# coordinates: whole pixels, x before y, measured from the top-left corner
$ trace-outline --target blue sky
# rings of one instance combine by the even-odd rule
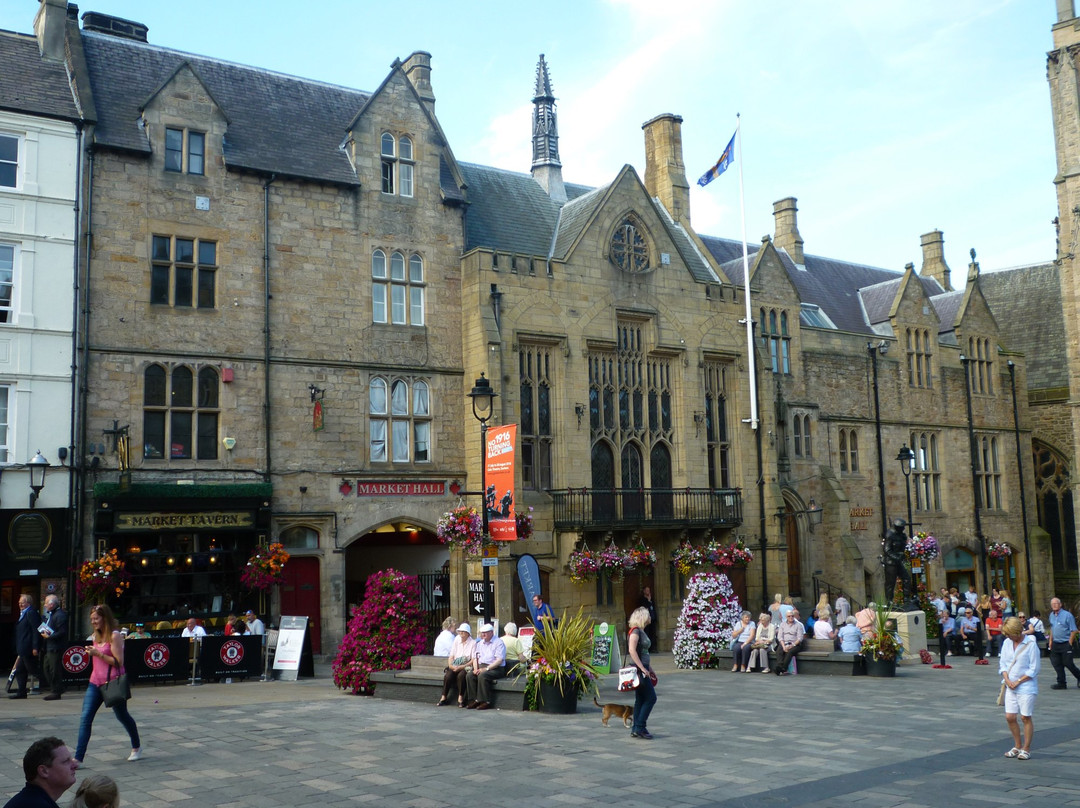
[[[896,3],[855,0],[553,0],[542,3],[435,0],[375,3],[352,0],[215,0],[81,0],[80,11],[99,11],[146,23],[155,44],[367,90],[378,87],[393,60],[422,49],[432,53],[436,111],[458,159],[527,172],[530,164],[530,106],[537,56],[545,53],[558,103],[564,179],[590,185],[606,184],[628,162],[644,174],[643,122],[665,111],[682,115],[685,163],[691,184],[718,158],[741,112],[748,240],[773,233],[772,202],[790,195],[799,199],[799,226],[807,252],[900,270],[909,261],[921,266],[920,235],[935,228],[945,231],[946,259],[959,282],[974,246],[984,271],[1054,258],[1055,162],[1045,63],[1055,16],[1054,0],[905,0]],[[731,170],[706,188],[691,191],[692,224],[703,234],[740,238],[738,175]],[[0,28],[30,32],[37,0],[0,0]]]

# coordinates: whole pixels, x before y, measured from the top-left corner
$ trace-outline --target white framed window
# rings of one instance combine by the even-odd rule
[[[911,479],[912,487],[915,497],[915,509],[921,511],[942,511],[941,496],[941,478],[938,447],[938,434],[934,432],[915,433],[911,432],[909,445],[915,450],[915,460],[912,465]]]
[[[14,319],[14,279],[17,249],[15,244],[0,243],[0,323],[12,323]]]
[[[977,437],[976,468],[976,476],[978,481],[980,502],[981,507],[986,510],[1003,510],[1003,504],[1001,488],[1001,472],[998,455],[998,445],[997,436],[984,436]]]
[[[407,259],[402,251],[391,251],[388,262],[386,252],[377,248],[372,255],[372,289],[373,323],[421,326],[425,324],[425,291],[424,266],[422,257],[416,253],[411,254]]]
[[[10,462],[11,431],[9,427],[12,422],[10,404],[13,400],[12,391],[14,386],[6,384],[0,384],[0,465]]]
[[[19,170],[20,138],[9,134],[0,134],[0,188],[18,188]]]
[[[858,434],[856,428],[841,428],[839,432],[838,445],[840,470],[842,474],[857,474],[859,469]]]
[[[404,135],[399,139],[390,133],[383,133],[380,140],[381,176],[381,189],[384,194],[410,197],[414,196],[414,169],[415,165],[412,139]]]
[[[411,383],[402,379],[387,380],[381,377],[373,377],[369,386],[369,458],[372,463],[427,463],[431,461],[431,406],[429,384],[423,380],[415,380]]]
[[[205,133],[197,132],[182,128],[166,127],[165,132],[165,170],[169,172],[186,173],[203,176],[205,167]]]

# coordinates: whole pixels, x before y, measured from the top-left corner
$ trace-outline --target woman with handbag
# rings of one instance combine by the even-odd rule
[[[93,631],[90,645],[85,646],[85,651],[91,658],[93,667],[84,699],[75,759],[78,765],[82,765],[90,738],[94,717],[106,699],[104,692],[116,687],[126,690],[127,682],[124,667],[124,636],[118,629],[117,621],[108,605],[100,604],[91,608],[90,621]],[[128,712],[126,698],[122,698],[112,706],[115,716],[128,732],[132,748],[127,761],[141,760],[141,745],[136,723]]]
[[[628,623],[630,630],[628,638],[628,653],[634,665],[638,668],[640,682],[635,691],[631,737],[650,740],[654,737],[647,731],[647,721],[656,702],[655,684],[657,680],[655,672],[651,668],[650,651],[651,643],[644,629],[650,622],[649,610],[643,607],[639,607],[631,613]]]
[[[1037,678],[1040,667],[1040,651],[1033,636],[1023,634],[1023,625],[1018,617],[1009,617],[1003,623],[1002,632],[1005,637],[999,657],[999,671],[1002,676],[1002,687],[998,703],[1004,705],[1006,719],[1014,744],[1004,757],[1029,760],[1034,729],[1032,716],[1038,689]],[[1018,714],[1023,726],[1023,740],[1018,723]]]

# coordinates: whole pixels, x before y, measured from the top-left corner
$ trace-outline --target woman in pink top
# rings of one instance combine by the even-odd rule
[[[104,701],[100,688],[108,679],[115,678],[124,672],[124,636],[118,629],[118,624],[109,607],[103,604],[92,607],[90,615],[90,622],[93,629],[92,643],[84,648],[92,660],[92,671],[83,704],[76,755],[76,763],[81,765],[84,759],[91,734],[94,717]],[[141,746],[137,726],[128,711],[126,702],[122,702],[112,709],[118,720],[128,732],[132,748],[128,760],[135,761],[141,759]]]

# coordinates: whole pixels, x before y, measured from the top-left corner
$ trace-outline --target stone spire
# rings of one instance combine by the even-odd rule
[[[542,53],[536,69],[536,81],[533,100],[534,106],[532,128],[533,154],[531,174],[554,201],[562,203],[567,199],[562,178],[558,147],[557,119],[555,109],[555,100],[552,90],[546,62]]]

